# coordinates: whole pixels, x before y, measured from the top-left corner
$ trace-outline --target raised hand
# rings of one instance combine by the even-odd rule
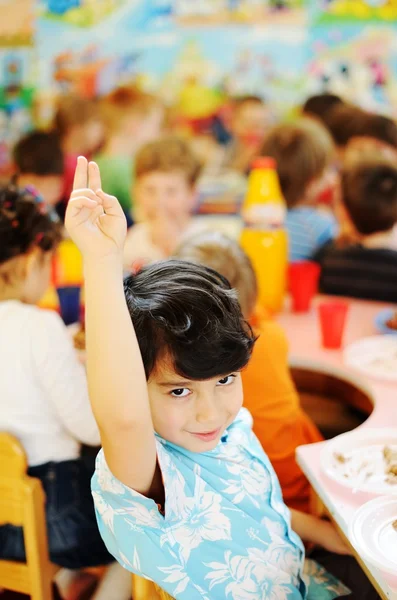
[[[122,209],[117,199],[103,192],[101,188],[101,181],[99,168],[95,162],[88,163],[85,157],[79,157],[76,169],[72,193],[66,210],[65,224],[67,231],[82,253],[84,257],[100,258],[112,254],[122,254],[126,233],[126,219]]]

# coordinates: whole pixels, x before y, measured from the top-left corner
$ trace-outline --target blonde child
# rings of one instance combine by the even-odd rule
[[[237,292],[243,315],[251,323],[258,338],[255,344],[249,364],[242,374],[245,407],[249,410],[253,418],[253,430],[270,460],[279,480],[285,503],[291,508],[309,512],[310,485],[296,463],[295,450],[300,445],[321,441],[322,436],[310,419],[301,409],[298,396],[288,368],[288,344],[281,327],[275,322],[261,315],[257,308],[257,281],[251,262],[238,243],[217,232],[203,232],[194,236],[181,245],[175,253],[175,257],[211,267],[225,277]]]
[[[198,161],[185,141],[177,137],[165,137],[147,144],[137,153],[135,163],[135,190],[136,215],[139,221],[128,232],[124,250],[124,265],[127,270],[133,268],[136,264],[140,265],[164,258],[171,254],[183,236],[188,234],[192,227],[191,219],[195,201],[195,187],[200,169]]]
[[[92,579],[77,570],[87,567],[107,564],[113,560],[103,544],[98,531],[90,489],[91,472],[80,457],[81,443],[98,446],[101,439],[90,407],[85,373],[77,358],[69,335],[61,319],[56,313],[40,309],[35,306],[48,287],[53,253],[62,236],[60,226],[53,219],[44,202],[30,192],[11,186],[0,188],[0,359],[2,367],[0,382],[0,430],[9,432],[20,440],[27,454],[29,475],[41,480],[46,496],[46,515],[49,552],[52,562],[65,568],[57,581],[66,599],[74,600],[79,590],[93,583]],[[25,560],[23,533],[21,529],[10,524],[0,527],[0,559]],[[125,575],[115,564],[108,575],[120,585],[125,587]],[[97,600],[109,597],[98,594]]]
[[[261,155],[273,157],[276,161],[281,188],[287,205],[286,225],[289,236],[289,261],[305,260],[311,259],[317,249],[335,236],[337,231],[336,221],[331,213],[317,210],[316,203],[317,198],[323,193],[326,187],[335,185],[335,174],[331,167],[334,148],[330,135],[324,127],[313,119],[305,118],[292,123],[281,124],[273,128],[266,137],[261,149]]]
[[[165,261],[146,267],[123,283],[123,246],[126,234],[126,221],[117,199],[102,192],[99,168],[81,157],[76,171],[75,186],[66,215],[67,229],[83,254],[85,266],[87,362],[91,404],[100,429],[102,445],[92,486],[99,526],[108,548],[125,568],[155,581],[177,600],[263,598],[275,599],[334,598],[348,591],[322,571],[320,578],[303,575],[304,548],[299,536],[341,553],[349,552],[330,523],[295,511],[291,515],[282,501],[281,492],[272,467],[251,430],[252,420],[242,405],[241,369],[248,363],[255,338],[226,279],[211,269],[183,261]]]
[[[164,110],[158,99],[135,88],[125,87],[120,87],[109,94],[103,101],[102,105],[105,128],[105,141],[100,153],[96,156],[96,160],[101,169],[103,180],[107,190],[118,198],[128,219],[128,225],[132,224],[131,216],[134,161],[135,154],[141,146],[155,138],[160,134],[164,117]]]

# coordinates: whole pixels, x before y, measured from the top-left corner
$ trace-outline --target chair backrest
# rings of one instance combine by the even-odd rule
[[[55,570],[49,561],[44,507],[45,498],[40,480],[27,476],[27,461],[25,453],[19,441],[9,434],[0,432],[0,525],[9,524],[22,527],[23,529],[26,557],[26,564],[10,561],[0,560],[0,587],[31,595],[33,600],[50,600],[52,596],[52,578]]]

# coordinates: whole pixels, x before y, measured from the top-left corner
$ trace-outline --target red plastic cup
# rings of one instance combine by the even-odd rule
[[[318,305],[323,347],[329,349],[337,349],[341,348],[347,313],[349,306],[348,302],[336,301],[325,302]]]
[[[318,284],[320,273],[320,267],[317,263],[309,261],[300,261],[289,264],[289,288],[292,299],[292,310],[295,312],[306,312],[310,310],[312,300],[318,290]]]

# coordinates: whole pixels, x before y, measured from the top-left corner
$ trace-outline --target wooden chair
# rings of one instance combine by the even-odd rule
[[[133,600],[174,600],[168,593],[161,589],[155,584],[143,578],[133,574],[132,578]]]
[[[26,556],[26,564],[12,561],[0,560],[0,587],[24,594],[30,595],[32,600],[53,600],[52,587],[52,579],[59,568],[49,562],[44,504],[45,498],[40,480],[27,476],[27,462],[25,452],[18,440],[6,433],[0,433],[0,525],[9,523],[23,528]]]

